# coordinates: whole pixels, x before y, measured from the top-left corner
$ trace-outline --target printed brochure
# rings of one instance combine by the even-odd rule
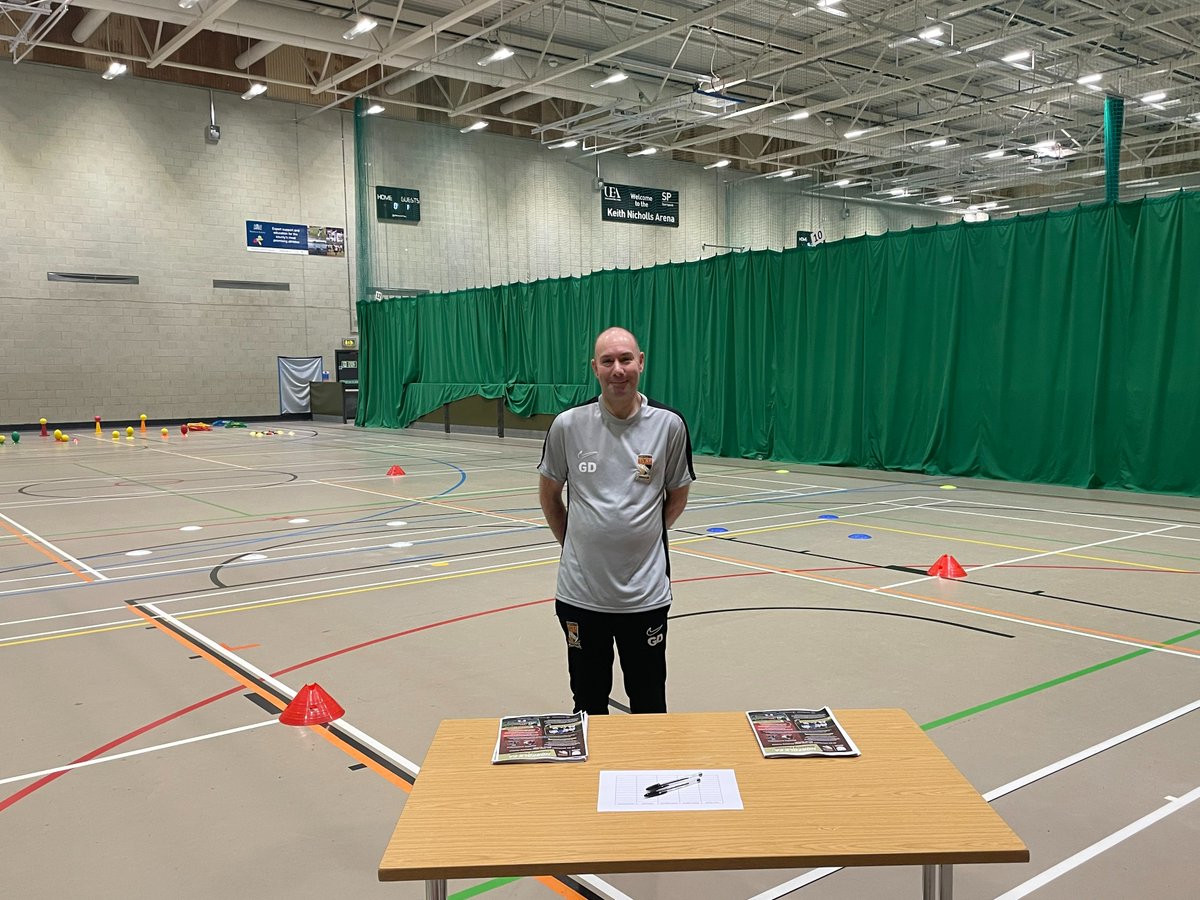
[[[817,709],[799,709],[750,711],[746,714],[763,756],[767,758],[822,756],[832,757],[860,755],[860,751],[847,734],[828,707]]]
[[[587,760],[587,713],[525,715],[502,717],[492,759],[493,763],[548,762],[581,762]]]

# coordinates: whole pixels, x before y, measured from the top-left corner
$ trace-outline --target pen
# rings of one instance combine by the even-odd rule
[[[693,784],[699,784],[702,777],[703,773],[699,773],[695,776],[689,776],[664,782],[652,784],[646,787],[644,797],[649,798],[659,796],[665,793],[683,788]]]

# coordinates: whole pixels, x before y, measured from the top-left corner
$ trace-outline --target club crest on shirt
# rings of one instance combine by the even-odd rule
[[[565,624],[568,649],[574,648],[577,649],[581,648],[581,643],[578,623],[567,621]]]
[[[636,469],[635,480],[645,483],[650,483],[653,464],[653,459],[652,455],[646,454],[638,454],[636,461]]]

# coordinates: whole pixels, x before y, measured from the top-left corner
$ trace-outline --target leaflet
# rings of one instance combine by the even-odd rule
[[[581,762],[587,760],[587,714],[581,713],[547,714],[501,717],[492,763],[551,762]]]
[[[847,734],[828,707],[816,709],[801,709],[750,711],[746,714],[763,756],[767,758],[822,756],[832,757],[860,755],[860,751]]]

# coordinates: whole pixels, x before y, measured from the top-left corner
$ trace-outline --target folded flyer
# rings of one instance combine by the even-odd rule
[[[497,740],[492,759],[493,763],[550,762],[581,762],[587,760],[587,714],[580,713],[509,716],[501,718]]]
[[[860,755],[860,751],[847,734],[828,707],[817,709],[801,709],[750,711],[746,714],[763,756],[767,758],[821,756],[832,757]]]

